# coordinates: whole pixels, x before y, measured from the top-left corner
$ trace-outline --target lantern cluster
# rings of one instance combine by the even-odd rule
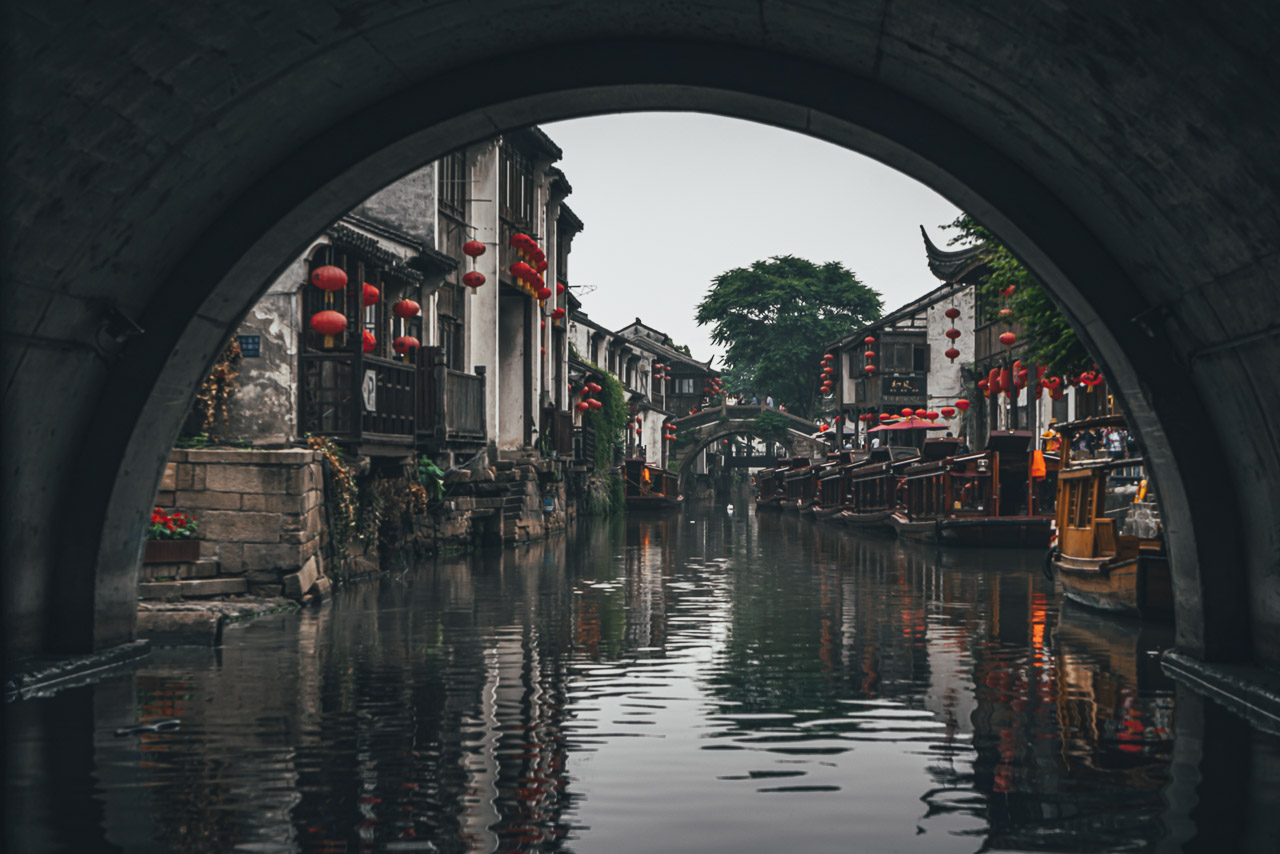
[[[944,334],[949,340],[950,345],[944,354],[952,363],[960,356],[960,352],[956,346],[957,340],[961,335],[961,330],[955,326],[955,322],[960,315],[959,309],[953,306],[945,310],[945,316],[951,321],[952,326],[946,330]]]
[[[663,426],[663,439],[668,442],[673,442],[677,440],[677,429],[674,422],[666,422]]]
[[[708,398],[713,398],[723,394],[723,387],[719,377],[708,377],[704,382],[703,395]]]
[[[670,380],[670,366],[664,363],[654,363],[652,367],[652,379],[655,384],[660,381]]]
[[[347,274],[339,267],[332,265],[323,265],[311,272],[311,283],[325,292],[324,304],[327,308],[312,316],[310,323],[312,330],[323,336],[323,347],[328,348],[334,346],[335,337],[345,333],[347,326],[347,317],[341,312],[332,310],[334,292],[342,290],[348,282]]]
[[[598,384],[592,381],[588,381],[583,385],[579,391],[581,399],[575,404],[575,408],[580,412],[584,413],[590,409],[600,409],[603,405],[599,399],[589,396],[598,394],[602,391],[602,387]]]
[[[821,395],[825,396],[829,396],[833,393],[835,369],[833,364],[834,360],[834,356],[830,352],[823,355],[821,362],[821,373],[819,378]]]
[[[1103,382],[1103,377],[1095,363],[1091,370],[1083,371],[1074,380],[1075,384],[1089,392],[1095,387]]]
[[[462,280],[463,285],[471,289],[472,293],[485,284],[485,276],[475,269],[476,258],[485,254],[486,248],[485,244],[478,240],[470,240],[463,244],[463,252],[470,260],[470,269],[463,275]]]
[[[553,291],[545,284],[542,274],[549,268],[545,253],[533,238],[524,233],[514,233],[508,242],[516,250],[519,260],[511,264],[509,269],[518,286],[531,296],[537,298],[542,306],[553,295]]]
[[[873,375],[876,371],[876,366],[873,362],[876,356],[874,349],[875,341],[874,336],[867,335],[864,339],[864,343],[867,348],[864,354],[864,371],[868,376]]]
[[[999,314],[1001,320],[1009,324],[1013,324],[1013,310],[1010,305],[1010,300],[1016,289],[1015,285],[1010,285],[1000,291],[1001,296],[1005,299],[1005,305],[1000,309]],[[1015,333],[1011,331],[1007,331],[1000,334],[998,338],[1001,344],[1005,346],[1007,350],[1011,349],[1017,341],[1017,337]]]

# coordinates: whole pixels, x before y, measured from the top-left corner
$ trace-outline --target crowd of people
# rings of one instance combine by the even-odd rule
[[[1115,428],[1096,428],[1081,430],[1075,434],[1072,441],[1071,451],[1074,456],[1088,456],[1094,458],[1126,459],[1139,455],[1136,439],[1126,430]],[[1053,419],[1048,427],[1041,436],[1042,450],[1051,453],[1060,452],[1062,439],[1053,426],[1057,419]]]

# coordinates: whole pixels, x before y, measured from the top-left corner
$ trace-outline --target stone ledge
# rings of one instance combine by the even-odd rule
[[[244,578],[211,578],[207,579],[194,579],[178,582],[180,586],[180,594],[182,598],[198,598],[216,596],[244,594],[248,592],[248,584]]]
[[[221,640],[224,618],[219,614],[201,611],[138,611],[137,634],[147,638],[157,645],[174,646],[218,646]]]
[[[286,465],[291,466],[309,463],[319,458],[318,452],[308,449],[256,450],[246,449],[189,449],[184,452],[186,462],[195,463],[224,463],[266,465]],[[171,455],[171,461],[179,461]]]
[[[150,650],[150,642],[140,639],[85,655],[62,658],[43,658],[21,663],[17,670],[8,675],[5,687],[8,700],[25,699],[34,696],[47,696],[62,688],[82,683],[100,672],[148,654]]]
[[[1280,734],[1280,675],[1255,665],[1206,663],[1173,650],[1167,650],[1161,658],[1162,669],[1171,676],[1243,717],[1258,728],[1274,734]]]

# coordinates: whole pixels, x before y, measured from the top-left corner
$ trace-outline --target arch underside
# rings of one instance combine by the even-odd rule
[[[379,187],[458,146],[534,122],[625,110],[700,110],[789,128],[870,155],[928,184],[996,230],[1049,286],[1098,357],[1138,433],[1161,491],[1174,575],[1180,649],[1201,660],[1280,664],[1280,456],[1270,415],[1280,402],[1276,291],[1280,278],[1280,101],[1270,96],[1277,73],[1275,6],[1260,0],[1213,12],[1190,2],[1077,9],[1014,3],[998,18],[977,0],[839,5],[822,11],[797,3],[724,4],[566,3],[518,17],[522,53],[510,50],[504,3],[367,4],[355,15],[283,0],[266,16],[224,16],[212,27],[196,7],[95,9],[94,18],[46,15],[42,3],[16,2],[10,102],[17,136],[8,159],[5,429],[14,458],[6,473],[5,597],[11,654],[102,648],[132,637],[141,531],[166,455],[202,376],[230,331],[269,282],[324,226]],[[77,508],[76,536],[66,536],[64,513]]]

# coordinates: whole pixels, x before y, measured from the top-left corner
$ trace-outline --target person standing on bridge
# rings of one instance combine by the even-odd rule
[[[765,403],[766,407],[770,408],[774,408],[774,401],[771,395],[767,395]]]

